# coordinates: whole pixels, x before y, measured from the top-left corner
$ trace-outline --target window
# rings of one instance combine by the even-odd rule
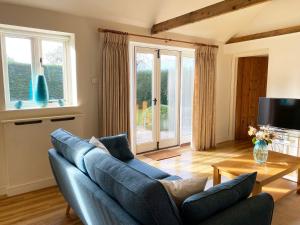
[[[33,98],[33,94],[37,75],[43,74],[46,79],[49,95],[49,100],[48,107],[53,107],[61,105],[76,105],[76,96],[74,96],[74,89],[77,87],[74,85],[75,77],[73,66],[74,65],[71,52],[74,47],[72,34],[67,34],[63,33],[42,31],[44,32],[29,31],[22,28],[21,30],[0,29],[2,56],[4,91],[5,97],[6,109],[14,109],[16,101],[22,101],[24,108],[32,108],[36,107]]]

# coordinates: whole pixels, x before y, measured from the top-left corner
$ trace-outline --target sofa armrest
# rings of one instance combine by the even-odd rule
[[[204,221],[200,225],[271,225],[273,213],[274,206],[274,202],[272,196],[266,193],[262,193],[258,195],[253,197],[252,197],[240,202],[237,204],[215,215]]]

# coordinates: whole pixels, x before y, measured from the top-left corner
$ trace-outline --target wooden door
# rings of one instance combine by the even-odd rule
[[[235,140],[244,140],[249,139],[248,132],[248,126],[257,126],[258,105],[259,97],[265,97],[266,95],[267,80],[268,66],[268,56],[260,56],[258,57],[245,57],[239,58],[238,63],[237,84],[236,107]]]

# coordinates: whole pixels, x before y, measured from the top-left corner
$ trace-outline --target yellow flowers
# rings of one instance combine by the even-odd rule
[[[257,129],[251,126],[249,126],[248,136],[249,134],[249,136],[253,136],[257,133]]]
[[[252,141],[255,145],[256,141],[264,141],[269,144],[272,143],[272,140],[275,139],[276,136],[274,132],[267,128],[260,128],[260,130],[258,130],[255,128],[251,126],[249,126],[248,135],[253,137]]]

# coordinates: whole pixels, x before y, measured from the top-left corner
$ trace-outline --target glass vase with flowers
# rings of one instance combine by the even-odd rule
[[[254,145],[253,153],[254,159],[258,164],[265,164],[268,158],[268,145],[271,144],[272,144],[272,142],[275,138],[275,133],[271,131],[267,128],[262,127],[264,128],[257,129],[251,126],[249,126],[248,134],[252,137],[252,142]]]

